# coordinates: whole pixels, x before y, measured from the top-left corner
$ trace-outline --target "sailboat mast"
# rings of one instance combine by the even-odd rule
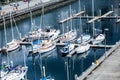
[[[3,22],[4,22],[4,34],[5,34],[5,44],[7,44],[6,25],[5,25],[5,19],[3,15]],[[9,66],[9,57],[8,57],[8,51],[7,51],[7,61]],[[6,50],[8,50],[6,49]]]
[[[94,19],[94,0],[92,0],[92,15]],[[95,34],[95,30],[94,32],[95,27],[94,20],[93,23],[93,37]]]
[[[82,25],[81,14],[80,17],[80,27],[81,39],[81,43],[82,41],[82,36],[83,32]],[[81,10],[81,1],[79,0],[79,13]]]
[[[41,26],[42,28],[42,25],[44,29],[44,6],[43,4],[42,11],[42,17],[41,15],[42,19],[41,23],[42,21]]]
[[[63,34],[65,33],[64,28],[64,22],[62,22]],[[62,20],[63,18],[63,11],[62,13]]]
[[[70,17],[72,17],[72,15],[71,4],[70,5]],[[71,23],[70,21],[71,25],[70,27],[71,27],[70,31],[71,29],[72,31],[72,18],[70,19]]]
[[[32,17],[32,13],[30,9],[30,14],[31,26],[31,30],[33,30],[33,24]]]
[[[12,15],[10,11],[10,17],[11,27],[12,35],[12,39],[14,39],[14,35],[13,28],[12,19]]]

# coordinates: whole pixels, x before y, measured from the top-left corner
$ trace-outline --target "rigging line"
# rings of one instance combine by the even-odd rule
[[[94,0],[92,0],[92,15],[94,19]],[[95,34],[95,30],[94,32],[95,25],[93,20],[93,37]]]
[[[12,17],[14,22],[18,33],[20,40],[21,38],[21,34],[19,30],[15,20],[13,15]]]
[[[12,19],[12,15],[10,11],[10,17],[11,27],[12,35],[12,39],[14,39],[14,35],[13,28]]]
[[[33,20],[32,22],[33,18],[32,20],[32,13],[30,9],[30,14],[31,26],[31,32],[33,29]]]

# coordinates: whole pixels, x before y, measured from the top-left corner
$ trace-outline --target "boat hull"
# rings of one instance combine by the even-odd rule
[[[77,54],[81,54],[86,52],[90,49],[90,45],[89,44],[86,44],[78,46],[75,50]]]

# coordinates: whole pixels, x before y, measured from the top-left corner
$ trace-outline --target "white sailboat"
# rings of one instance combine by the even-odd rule
[[[2,50],[4,52],[8,51],[9,52],[14,50],[18,48],[19,48],[20,44],[18,43],[21,41],[14,39],[13,27],[12,22],[11,13],[10,15],[11,25],[12,37],[12,41],[6,44],[7,45],[3,47]],[[3,16],[4,25],[5,24],[5,20]],[[4,29],[6,33],[6,25],[4,28]],[[5,35],[6,37],[6,34]]]
[[[31,51],[28,52],[33,54],[34,53],[40,52],[38,53],[44,53],[52,50],[56,47],[56,43],[50,40],[42,40],[42,42],[37,44],[33,45],[33,50]]]
[[[40,29],[38,30],[40,34],[40,39],[45,39],[43,38],[53,40],[57,38],[60,33],[60,30],[52,29],[51,29],[49,25],[48,28],[44,29]]]
[[[90,44],[86,43],[83,43],[79,45],[75,50],[77,54],[81,54],[87,52],[90,48]]]
[[[60,38],[61,43],[62,42],[66,42],[74,40],[77,36],[77,31],[72,29],[72,18],[71,20],[70,24],[71,23],[70,27],[71,27],[69,32],[68,27],[67,25],[67,32],[63,34]],[[71,9],[71,4],[70,7],[70,16],[72,16]],[[65,27],[63,25],[63,24],[62,22],[62,27]],[[63,18],[63,13],[62,16]],[[63,29],[64,29],[64,28],[63,28]]]
[[[16,67],[12,70],[7,72],[7,74],[6,74],[0,78],[2,79],[0,80],[23,80],[24,79],[27,72],[28,68],[29,67],[25,66],[24,67],[19,65],[19,66]]]
[[[95,44],[101,43],[105,38],[105,35],[104,34],[100,34],[95,38],[93,37],[92,43]],[[92,7],[93,17],[94,19],[94,0],[92,0]],[[93,36],[95,36],[95,25],[93,20]]]
[[[60,30],[54,29],[51,28],[51,26],[47,26],[47,28],[45,28],[44,21],[44,4],[42,8],[41,22],[40,29],[38,29],[38,30],[40,34],[40,39],[46,39],[53,40],[58,37],[59,33],[60,35]]]
[[[104,34],[100,34],[94,39],[93,39],[92,43],[95,44],[101,43],[103,40],[104,42],[105,36]]]
[[[86,42],[90,40],[91,36],[88,34],[83,34],[82,23],[81,16],[80,18],[80,31],[81,35],[77,40],[78,43]],[[79,11],[81,11],[81,5],[80,0],[79,1]]]
[[[71,41],[75,39],[77,35],[77,31],[75,29],[74,31],[70,31],[66,33],[64,33],[60,38],[61,43],[62,42],[66,42]]]
[[[56,47],[56,43],[50,40],[44,40],[41,45],[41,46],[38,50],[40,53],[44,53],[52,50]]]
[[[82,43],[80,44],[79,45],[75,50],[77,54],[81,54],[84,53],[90,49],[90,46],[86,41],[90,40],[90,35],[83,35],[82,31],[82,27],[81,23],[82,25],[81,19],[80,17],[80,23],[81,27],[80,25],[81,29],[81,35],[79,39],[78,37],[78,41],[77,39],[78,43]],[[80,4],[80,0],[79,1],[79,7],[81,7]],[[81,9],[80,8],[80,10],[81,10]]]
[[[0,69],[0,73],[2,73],[2,75],[0,75],[1,80],[20,80],[24,79],[27,72],[28,68],[25,63],[25,54],[24,57],[24,62],[25,66],[18,65],[14,66],[13,67],[13,63],[11,60],[11,66],[9,63],[8,54],[8,50],[7,52],[7,56],[8,64],[2,64],[2,67]],[[5,37],[5,43],[7,43],[7,39],[6,36]],[[5,31],[5,35],[6,35],[6,31],[7,30],[3,30]],[[3,20],[5,21],[4,17],[3,15]],[[5,27],[5,23],[4,23],[4,27]]]
[[[35,26],[35,23],[33,23],[32,16],[32,12],[30,10],[30,14],[31,26],[31,30],[28,34],[28,37],[29,41],[33,41],[38,39],[40,36],[38,31]]]
[[[86,42],[90,40],[91,38],[92,37],[88,34],[82,34],[84,35],[80,35],[82,36],[78,38],[77,41],[79,43]],[[82,41],[81,39],[82,37]]]
[[[2,65],[0,67],[0,74],[1,72],[0,79],[3,80],[21,80],[25,79],[25,76],[27,72],[28,68],[25,63],[24,63],[25,65],[24,66],[20,65],[13,66],[13,63],[12,60],[10,65],[8,61],[8,64],[4,63],[2,63]],[[24,58],[24,62],[25,62],[25,56]]]

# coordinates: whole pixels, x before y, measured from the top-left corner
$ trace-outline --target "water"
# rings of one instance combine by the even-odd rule
[[[67,58],[65,58],[61,57],[60,51],[60,47],[58,47],[54,49],[54,50],[47,53],[49,55],[43,55],[42,59],[42,63],[46,68],[46,74],[49,75],[49,74],[53,76],[57,80],[67,80],[67,71],[66,64]],[[13,60],[14,61],[14,65],[19,64],[23,65],[24,64],[23,57],[24,53],[26,56],[26,62],[27,66],[29,66],[28,70],[27,77],[29,80],[39,80],[41,76],[40,65],[40,59],[39,54],[37,54],[33,56],[28,56],[28,48],[24,47],[22,47],[22,50],[17,50],[8,54],[9,56],[9,61]],[[79,75],[84,71],[97,59],[104,54],[104,49],[90,49],[89,52],[82,55],[76,55],[74,56],[69,60],[70,64],[69,69],[70,67],[70,80],[74,80],[74,76],[75,74]],[[70,21],[66,22],[63,28],[59,23],[58,25],[59,20],[66,18],[70,15],[69,9],[69,5],[68,5],[61,8],[57,9],[45,14],[44,17],[44,27],[50,26],[57,29],[60,29],[62,33],[66,31],[67,31],[66,25],[67,27],[68,25],[70,30]],[[107,44],[113,45],[111,44],[113,44],[120,39],[120,37],[119,32],[120,34],[119,24],[116,24],[115,21],[117,20],[113,19],[109,20],[108,19],[103,19],[100,23],[99,21],[95,22],[95,27],[98,29],[104,30],[104,28],[108,28],[110,30],[106,32],[107,38],[106,36]],[[97,10],[101,9],[102,13],[103,14],[111,10],[111,5],[115,6],[115,4],[116,4],[114,0],[95,0],[95,15],[99,15],[99,11]],[[28,33],[31,29],[30,17],[21,21],[16,22],[19,29],[21,33],[22,37],[23,37],[28,34]],[[91,9],[92,11],[91,2],[92,4],[91,0],[81,0],[82,2],[82,10],[84,9],[84,5],[85,6],[87,14],[90,15],[92,15]],[[84,19],[81,21],[83,22],[82,24],[84,32],[87,32],[92,33],[92,24],[87,24],[86,21],[88,20]],[[33,16],[33,23],[36,24],[37,27],[40,27],[41,17],[42,16]],[[1,48],[4,44],[5,45],[4,35],[4,31],[2,28],[0,31],[0,46]],[[5,26],[7,26],[7,40],[8,42],[12,40],[12,38],[10,24]],[[79,30],[80,29],[79,24],[80,26],[79,21],[78,19],[74,19],[73,22],[73,28],[71,29],[75,29]],[[75,1],[77,2],[71,4],[72,6],[72,13],[74,13],[78,12],[78,1]],[[13,27],[14,31],[15,38],[18,39],[19,39],[18,33],[17,32],[16,27]],[[6,55],[1,55],[2,57],[1,56],[2,61],[7,61]],[[97,32],[97,33],[101,33],[102,32]],[[105,31],[101,31],[103,32]],[[79,32],[78,34],[80,34]],[[103,43],[104,45],[104,42]]]

